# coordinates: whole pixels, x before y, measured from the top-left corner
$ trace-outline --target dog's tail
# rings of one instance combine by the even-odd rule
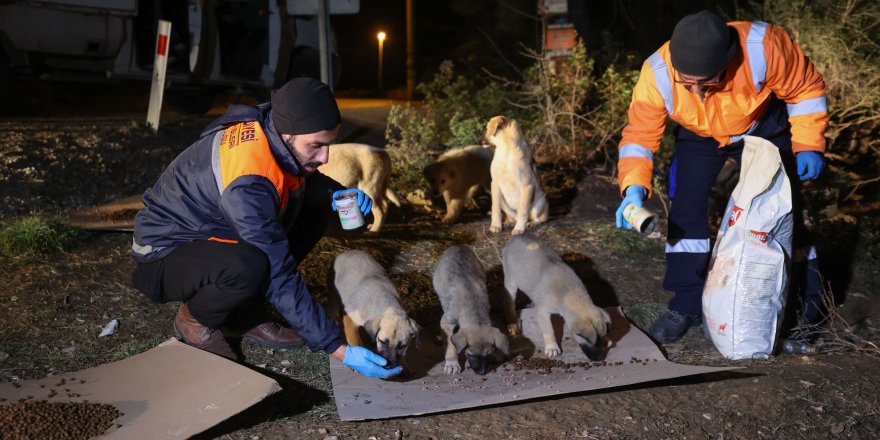
[[[398,209],[401,205],[401,203],[398,197],[390,188],[386,188],[385,195],[387,200],[388,200],[395,205]]]

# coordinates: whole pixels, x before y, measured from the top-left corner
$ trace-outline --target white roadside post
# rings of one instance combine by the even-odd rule
[[[168,52],[170,40],[171,22],[163,20],[158,20],[158,31],[156,47],[149,104],[147,116],[147,123],[154,131],[158,131],[163,94],[164,90]]]

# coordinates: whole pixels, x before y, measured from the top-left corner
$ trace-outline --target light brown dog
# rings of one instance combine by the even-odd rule
[[[507,336],[493,326],[489,315],[490,307],[486,284],[485,271],[482,264],[470,248],[460,245],[453,245],[444,252],[438,263],[433,276],[433,285],[443,309],[440,325],[447,338],[444,370],[445,374],[458,374],[461,370],[458,355],[464,349],[469,366],[477,375],[484,375],[488,370],[490,361],[497,350],[509,356],[509,342]]]
[[[472,197],[481,187],[488,192],[491,190],[491,182],[490,165],[492,161],[493,153],[489,146],[473,145],[450,150],[439,156],[436,161],[423,169],[423,174],[430,185],[433,195],[442,195],[446,205],[446,214],[442,221],[445,224],[450,224],[456,221],[460,215],[466,200]]]
[[[549,208],[540,181],[530,147],[527,142],[519,125],[515,120],[500,116],[495,116],[488,121],[485,139],[496,147],[490,169],[492,181],[491,186],[492,206],[490,232],[502,232],[502,211],[516,222],[511,235],[523,234],[527,226],[534,226],[547,221]]]
[[[383,268],[365,252],[358,250],[351,250],[336,256],[328,284],[331,288],[328,298],[328,314],[337,320],[341,315],[347,342],[351,345],[362,345],[359,329],[363,327],[376,345],[376,351],[388,361],[389,366],[397,366],[401,361],[411,341],[418,343],[418,336],[421,328],[413,319],[409,318],[399,302],[399,295],[391,281],[387,277]]]
[[[389,202],[400,208],[400,201],[393,191],[389,187],[389,181],[391,173],[391,161],[387,152],[380,148],[364,144],[350,143],[330,145],[329,162],[319,168],[320,172],[349,188],[356,187],[364,191],[374,201],[373,210],[374,221],[368,229],[372,232],[379,232],[382,226],[388,210]]]
[[[537,311],[537,319],[544,338],[544,352],[547,357],[555,357],[561,353],[551,320],[551,314],[561,315],[572,337],[590,360],[604,359],[605,337],[611,324],[609,313],[594,304],[583,283],[574,271],[561,258],[558,254],[531,234],[527,233],[511,238],[502,251],[502,264],[505,288],[510,296],[509,301],[505,301],[505,312],[509,333],[513,336],[521,334],[521,327],[515,311],[514,301],[519,290],[530,298]]]

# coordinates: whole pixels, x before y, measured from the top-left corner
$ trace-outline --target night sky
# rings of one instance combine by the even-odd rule
[[[441,62],[448,59],[456,63],[457,70],[476,72],[485,67],[497,73],[510,74],[514,66],[523,67],[527,61],[520,53],[521,43],[535,48],[540,42],[540,24],[535,13],[536,4],[535,0],[505,0],[501,8],[498,1],[477,0],[427,1],[414,0],[416,59],[417,82],[428,81]],[[385,31],[383,87],[387,90],[406,87],[406,45],[405,0],[360,0],[360,13],[351,15],[335,15],[330,18],[335,30],[342,68],[337,90],[341,92],[356,90],[374,90],[377,86],[378,43],[376,35],[379,30]]]

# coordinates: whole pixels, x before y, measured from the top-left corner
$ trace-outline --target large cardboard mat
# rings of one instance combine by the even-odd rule
[[[341,420],[365,420],[417,415],[508,403],[523,400],[615,387],[692,375],[735,369],[735,367],[712,367],[683,365],[669,362],[647,336],[629,323],[619,307],[607,308],[612,317],[612,327],[609,337],[613,344],[604,362],[590,362],[564,328],[561,318],[554,316],[555,333],[563,353],[555,359],[569,365],[546,368],[532,368],[543,355],[543,339],[535,317],[535,309],[523,309],[521,316],[524,335],[511,340],[512,358],[522,356],[519,361],[515,359],[502,364],[484,376],[476,375],[462,360],[463,372],[457,375],[446,375],[443,371],[444,346],[437,341],[438,327],[424,329],[420,339],[420,348],[412,347],[407,352],[406,361],[411,372],[410,377],[386,381],[366,377],[331,359],[330,369],[336,404]],[[522,358],[532,359],[523,363]]]
[[[21,382],[0,384],[0,395],[8,405],[21,399],[57,402],[85,402],[111,404],[124,414],[117,418],[108,432],[99,438],[114,439],[185,439],[203,431],[255,404],[281,389],[276,381],[236,363],[171,339],[148,351],[121,361],[72,373]]]

